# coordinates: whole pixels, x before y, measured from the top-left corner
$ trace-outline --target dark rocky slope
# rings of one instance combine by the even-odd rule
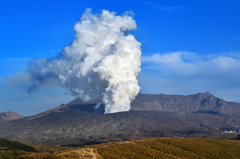
[[[22,141],[37,143],[52,144],[81,144],[99,141],[105,141],[128,139],[135,138],[175,136],[191,137],[208,137],[217,133],[224,127],[232,126],[232,124],[237,124],[240,120],[237,118],[231,118],[226,116],[222,116],[210,114],[202,114],[200,113],[183,115],[170,112],[161,112],[147,111],[135,112],[135,111],[110,114],[95,114],[72,109],[64,112],[52,112],[44,116],[32,119],[27,118],[6,122],[1,125],[0,132],[0,136],[6,138]]]
[[[102,114],[103,110],[103,106],[96,113],[95,104],[101,102],[98,100],[85,103],[78,99],[75,100],[66,105],[54,108],[36,115],[6,122],[0,124],[0,137],[3,137],[16,140],[36,143],[55,144],[83,144],[110,141],[118,141],[126,139],[153,137],[179,136],[188,137],[207,137],[220,135],[223,130],[227,128],[233,128],[240,123],[239,113],[239,104],[227,102],[208,93],[202,93],[188,96],[172,95],[145,95],[141,94],[131,103],[132,110],[128,112],[124,112],[109,114]]]

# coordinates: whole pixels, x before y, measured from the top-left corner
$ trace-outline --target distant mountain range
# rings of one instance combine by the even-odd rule
[[[206,113],[223,115],[236,116],[240,116],[240,103],[232,102],[227,102],[222,99],[218,98],[207,92],[205,93],[200,93],[192,95],[171,95],[159,94],[155,95],[149,94],[138,94],[131,104],[131,111],[162,111],[173,112],[182,114],[197,113],[201,113],[199,112]],[[74,108],[83,111],[94,113],[104,113],[104,108],[103,104],[98,110],[95,107],[97,103],[101,103],[101,99],[97,99],[89,102],[83,102],[81,99],[77,98],[66,105],[49,110],[52,111],[59,111]]]
[[[12,112],[2,112],[4,113],[0,113],[0,123],[3,122],[12,120],[17,119],[23,118],[24,117],[16,113]]]
[[[104,108],[103,104],[96,110],[97,103],[102,103],[99,99],[88,102],[84,102],[80,99],[76,99],[66,105],[59,106],[33,116],[7,121],[0,123],[0,137],[23,141],[36,143],[69,145],[80,144],[87,144],[111,141],[120,141],[128,139],[134,139],[150,137],[172,137],[176,136],[189,137],[203,137],[218,136],[222,135],[223,130],[233,129],[240,124],[240,103],[227,102],[214,96],[209,93],[197,93],[199,94],[185,96],[181,95],[166,95],[162,94],[156,95],[139,94],[131,104],[131,111],[108,114],[103,114]]]
[[[187,114],[192,113],[199,113],[199,112],[216,114],[223,115],[236,116],[240,116],[240,103],[232,102],[227,102],[222,99],[218,98],[207,92],[205,93],[200,93],[192,95],[185,95],[187,96],[179,95],[169,95],[161,94],[157,95],[143,94],[139,94],[136,98],[131,104],[131,106],[132,110],[137,111],[165,111],[179,113]]]

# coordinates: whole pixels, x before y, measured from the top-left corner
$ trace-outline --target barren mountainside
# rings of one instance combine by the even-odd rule
[[[184,115],[170,112],[138,111],[125,112],[109,114],[97,114],[80,111],[76,109],[71,109],[64,112],[52,112],[44,116],[38,118],[30,119],[29,117],[2,123],[0,130],[0,136],[6,138],[28,142],[50,144],[82,144],[109,141],[121,141],[127,139],[133,139],[151,137],[172,137],[176,136],[189,137],[209,137],[216,133],[220,133],[223,128],[232,126],[237,124],[240,122],[239,118],[232,118],[218,115],[197,113]]]
[[[149,95],[139,94],[131,105],[132,109],[128,112],[123,112],[108,114],[103,114],[104,108],[103,104],[96,110],[96,105],[101,100],[86,102],[76,99],[66,105],[59,106],[33,116],[23,118],[15,120],[4,122],[0,124],[0,137],[22,141],[37,143],[52,144],[61,144],[65,145],[74,144],[86,144],[111,141],[120,141],[128,139],[134,139],[150,137],[172,137],[176,136],[187,137],[200,137],[221,136],[223,131],[227,129],[233,129],[237,126],[239,126],[240,120],[239,114],[240,104],[236,103],[227,102],[214,96],[209,93],[200,93],[193,95],[186,96],[176,95]]]
[[[188,114],[189,113],[200,112],[204,112],[215,113],[225,115],[233,115],[240,116],[240,105],[239,103],[231,102],[227,102],[222,99],[218,98],[207,92],[208,93],[200,93],[192,95],[169,95],[161,94],[157,95],[143,94],[139,94],[136,98],[131,104],[131,106],[132,110],[137,111],[164,111],[180,113]]]
[[[0,122],[9,121],[11,120],[23,118],[24,117],[16,113],[12,112],[2,112],[4,113],[0,113]]]
[[[222,99],[218,98],[207,92],[205,93],[200,93],[192,95],[171,95],[159,94],[155,95],[151,94],[138,94],[131,104],[131,111],[163,111],[179,113],[186,114],[199,112],[210,113],[225,115],[229,115],[240,116],[240,103],[231,102],[227,102]],[[86,103],[78,98],[69,103],[64,107],[77,107],[83,111],[94,112],[94,107],[97,103],[102,102],[98,99]],[[103,108],[98,112],[104,112]]]

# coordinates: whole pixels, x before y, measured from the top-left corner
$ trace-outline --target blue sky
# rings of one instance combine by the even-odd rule
[[[0,35],[1,39],[0,62],[0,112],[9,111],[13,111],[23,115],[32,115],[70,101],[74,98],[66,94],[67,90],[54,85],[40,88],[31,94],[26,93],[19,85],[19,81],[24,80],[23,74],[27,69],[27,64],[31,59],[38,58],[49,58],[54,57],[67,45],[73,41],[75,35],[74,26],[85,10],[87,8],[91,8],[93,13],[100,13],[102,9],[117,12],[118,16],[127,11],[132,11],[137,25],[137,29],[131,33],[142,43],[142,72],[138,78],[141,88],[140,93],[158,94],[162,93],[167,94],[181,94],[185,95],[201,92],[209,92],[216,96],[224,99],[230,101],[240,102],[240,18],[240,1],[236,0],[213,0],[209,1],[205,0],[163,0],[159,1],[155,0],[146,1],[142,0],[127,0],[117,1],[101,0],[97,1],[91,0],[73,0],[69,1],[63,0],[53,1],[19,0],[0,0]]]

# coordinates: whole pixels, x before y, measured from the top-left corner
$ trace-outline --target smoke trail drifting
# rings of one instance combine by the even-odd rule
[[[29,70],[32,80],[39,83],[43,83],[51,79],[57,80],[61,86],[68,88],[74,96],[77,96],[86,101],[100,97],[105,105],[105,113],[110,113],[122,111],[128,111],[130,108],[130,103],[138,93],[140,89],[138,85],[137,77],[141,71],[141,44],[135,39],[133,35],[127,33],[136,28],[136,23],[130,15],[125,14],[121,16],[116,16],[114,12],[103,10],[101,14],[93,15],[90,9],[87,9],[79,21],[75,26],[76,36],[72,43],[64,48],[58,57],[50,59],[37,59],[30,61]]]

